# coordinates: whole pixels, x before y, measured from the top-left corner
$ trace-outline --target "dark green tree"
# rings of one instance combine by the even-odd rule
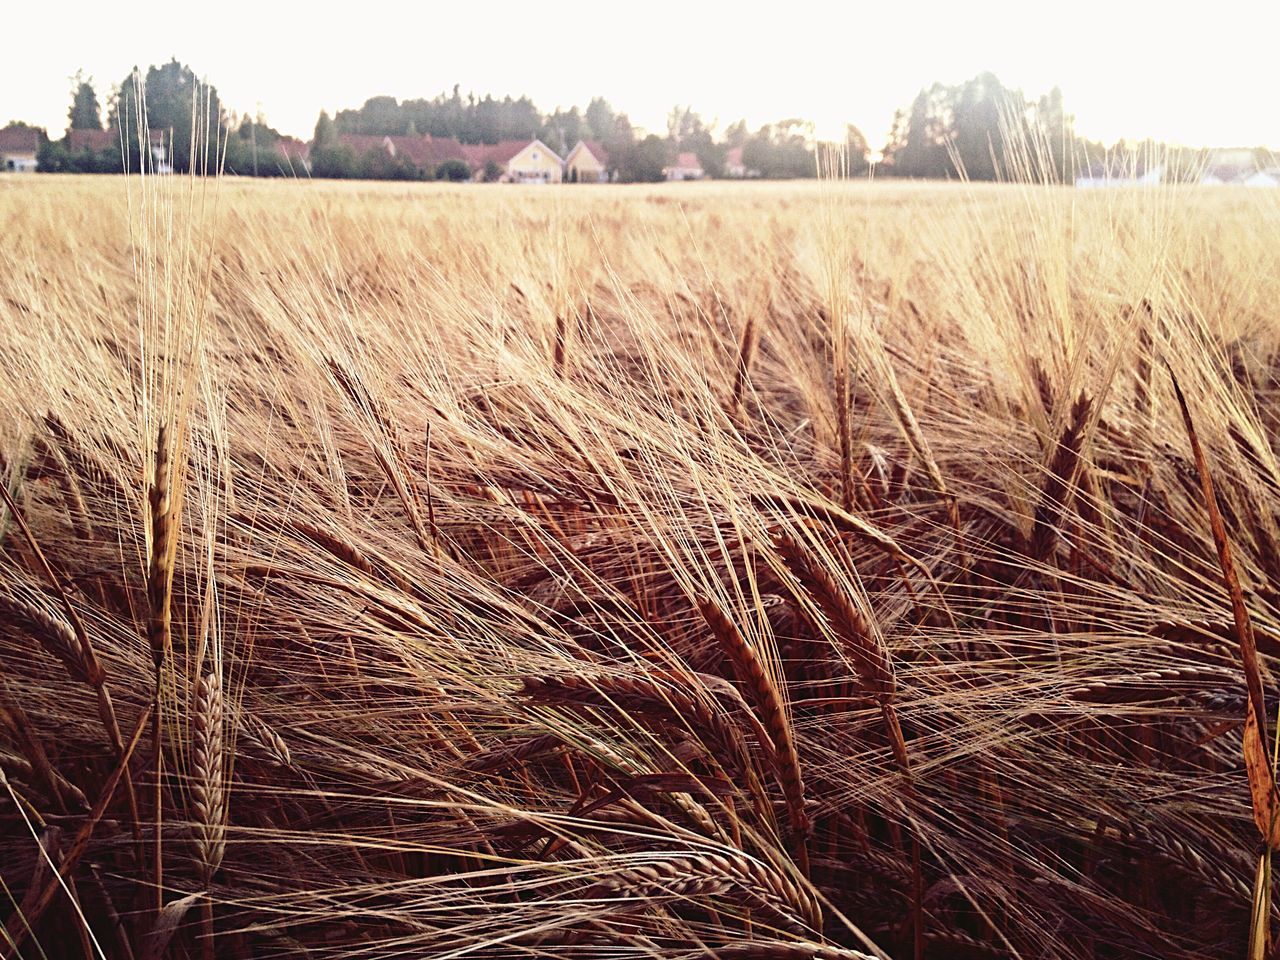
[[[319,150],[329,149],[337,143],[337,132],[334,122],[326,111],[322,110],[317,120],[313,133],[312,150]]]
[[[358,159],[349,147],[335,144],[320,150],[312,149],[311,155],[311,173],[313,177],[341,179],[352,178],[358,176]]]
[[[641,141],[631,144],[621,156],[618,167],[620,179],[624,182],[658,182],[664,178],[664,170],[671,158],[671,150],[669,141],[654,134],[650,134]]]
[[[138,162],[139,119],[144,102],[146,127],[162,135],[175,172],[186,172],[194,161],[197,170],[214,171],[217,160],[214,146],[221,138],[226,118],[215,87],[199,80],[191,68],[173,59],[164,65],[149,67],[144,78],[137,69],[124,80],[110,110],[109,127],[123,126],[131,150],[130,165],[133,170]]]
[[[712,177],[723,177],[725,151],[726,147],[713,139],[714,128],[704,122],[701,116],[690,107],[676,106],[668,115],[668,138],[672,145],[672,153],[686,151],[695,153],[705,173]]]
[[[952,119],[953,89],[936,82],[932,87],[920,91],[908,111],[897,111],[890,138],[883,152],[885,172],[898,176],[918,178],[947,178],[956,174],[948,152],[948,141],[952,134]]]
[[[1039,99],[1036,105],[1031,135],[1034,172],[1042,182],[1069,183],[1074,181],[1077,171],[1077,155],[1081,149],[1074,131],[1074,117],[1066,113],[1061,89],[1055,86],[1049,93]]]
[[[581,139],[590,138],[590,133],[576,105],[567,111],[559,108],[547,119],[539,133],[539,138],[563,157]]]
[[[846,124],[845,131],[844,149],[847,165],[847,172],[850,177],[864,175],[867,171],[869,166],[870,150],[867,140],[858,127],[851,124]]]
[[[78,129],[100,130],[102,126],[100,104],[91,79],[85,79],[81,70],[77,72],[72,79],[73,89],[72,103],[68,115],[68,129]]]
[[[741,119],[727,128],[724,137],[724,142],[726,146],[731,148],[742,147],[746,142],[749,136],[749,131],[745,119]]]
[[[610,158],[610,166],[621,175],[621,167],[624,159],[630,152],[635,142],[635,135],[633,127],[627,115],[624,113],[615,115],[613,128],[609,135],[604,138],[604,147]]]
[[[471,179],[472,172],[470,167],[465,161],[458,159],[450,159],[439,164],[435,171],[435,179],[453,182],[464,182]]]
[[[503,103],[494,99],[492,96],[487,95],[482,99],[476,102],[463,112],[463,132],[469,142],[475,142],[491,144],[496,143],[502,138],[503,126]]]
[[[44,141],[40,146],[37,152],[37,168],[40,173],[81,172],[75,159],[62,141]]]
[[[954,146],[954,153],[965,176],[975,181],[991,181],[1005,178],[1009,171],[1005,135],[1020,136],[1023,132],[1020,123],[1026,107],[1021,93],[1005,88],[994,74],[988,72],[978,75],[951,92],[951,126],[949,138]]]
[[[591,138],[601,142],[609,140],[614,135],[616,117],[615,113],[608,101],[601,97],[593,97],[585,111],[584,119],[586,128]]]
[[[1061,91],[1055,89],[1036,103],[1028,103],[1021,91],[1005,87],[993,73],[983,73],[955,87],[936,84],[920,92],[908,111],[898,111],[880,170],[887,175],[944,179],[962,174],[972,180],[1029,179],[1046,182],[1066,182],[1073,179],[1079,162],[1094,163],[1073,131],[1073,119],[1065,111]]]
[[[743,147],[743,163],[748,169],[757,170],[764,179],[794,179],[815,177],[817,173],[817,162],[811,145],[808,124],[794,117],[763,127],[748,139]]]

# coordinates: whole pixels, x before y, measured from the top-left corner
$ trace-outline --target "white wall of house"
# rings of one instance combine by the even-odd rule
[[[546,183],[560,183],[563,177],[564,165],[560,157],[538,140],[534,140],[521,150],[509,161],[507,174],[510,182],[539,184]]]
[[[13,173],[31,173],[37,171],[37,157],[33,154],[5,154],[0,156],[0,170]]]
[[[173,172],[172,166],[169,161],[167,149],[161,144],[153,143],[151,150],[153,161],[153,172],[160,174],[169,174]]]

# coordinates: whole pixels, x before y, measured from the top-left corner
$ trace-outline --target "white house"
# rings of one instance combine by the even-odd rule
[[[565,158],[565,179],[573,183],[604,183],[609,181],[608,154],[598,142],[579,140]]]
[[[0,130],[0,171],[14,173],[24,173],[35,172],[37,168],[37,157],[41,140],[40,132],[34,128],[10,126]]]
[[[724,167],[724,175],[729,178],[739,178],[758,177],[761,173],[757,170],[748,169],[743,160],[743,148],[739,146],[728,149],[725,154]]]
[[[666,167],[663,172],[666,180],[671,181],[698,180],[703,178],[705,174],[695,152],[681,152],[673,165]]]
[[[507,162],[507,175],[511,182],[522,183],[561,183],[564,172],[564,161],[553,151],[538,139],[533,139],[516,152]]]
[[[112,152],[118,156],[122,155],[126,147],[135,146],[136,133],[123,133],[118,129],[91,129],[68,129],[63,142],[67,149],[73,153],[90,152]],[[149,135],[151,161],[150,170],[155,173],[165,174],[172,173],[169,151],[166,146],[163,133],[158,130],[150,130]]]
[[[461,145],[462,155],[477,177],[483,176],[486,168],[495,167],[500,173],[499,179],[503,182],[529,184],[561,183],[564,177],[565,165],[563,160],[539,139],[527,140],[508,140],[493,144]]]
[[[1151,186],[1158,185],[1163,182],[1165,169],[1164,165],[1157,165],[1147,170],[1136,178],[1137,184],[1143,186]]]
[[[1211,186],[1229,185],[1244,186],[1277,186],[1276,170],[1260,170],[1254,150],[1246,148],[1231,148],[1212,151],[1199,181],[1200,185]]]
[[[1164,180],[1165,168],[1163,164],[1145,168],[1126,168],[1113,165],[1109,167],[1096,166],[1075,179],[1075,187],[1084,189],[1130,187],[1135,186],[1159,186]]]

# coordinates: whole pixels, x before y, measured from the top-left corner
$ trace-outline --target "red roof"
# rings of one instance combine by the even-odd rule
[[[417,137],[405,136],[388,137],[396,156],[407,158],[420,167],[426,169],[433,169],[446,160],[462,159],[461,145],[451,138],[433,138],[429,134]]]
[[[338,135],[337,140],[340,145],[348,148],[359,157],[378,152],[390,154],[392,152],[388,148],[388,142],[390,138],[380,135],[352,134],[343,133]]]
[[[579,144],[589,152],[601,166],[608,167],[608,153],[599,142],[594,140],[588,141],[579,141]]]
[[[19,153],[34,153],[38,151],[40,144],[40,131],[36,129],[16,127],[7,127],[0,130],[0,152]]]
[[[420,168],[431,169],[448,160],[462,160],[477,171],[491,162],[503,167],[533,142],[541,142],[526,139],[501,141],[495,144],[463,144],[452,138],[438,138],[427,135],[417,137],[350,134],[339,134],[338,141],[360,155],[381,151],[393,156],[405,158]],[[552,157],[559,158],[552,149],[542,145]],[[604,151],[593,151],[599,159]]]
[[[133,142],[137,135],[133,133],[125,134],[123,140],[119,129],[91,129],[68,129],[66,136],[66,145],[72,152],[87,151],[120,150],[123,142]],[[150,130],[149,140],[156,145],[163,141],[163,133],[158,130]]]
[[[293,137],[283,136],[276,144],[276,148],[283,157],[290,160],[300,160],[305,161],[309,156],[310,146],[306,143]]]
[[[429,135],[417,136],[396,135],[392,136],[352,134],[339,134],[338,141],[360,155],[381,151],[398,158],[403,158],[423,169],[433,169],[441,163],[450,160],[462,160],[470,162],[467,152],[468,148],[452,138],[436,138]]]
[[[110,149],[120,150],[121,146],[121,138],[119,130],[87,129],[69,129],[66,136],[66,144],[69,150],[76,152],[85,151],[100,151]]]
[[[531,144],[534,140],[508,140],[490,145],[483,144],[475,145],[465,145],[463,149],[467,152],[467,158],[473,167],[479,168],[491,162],[503,167],[523,150]],[[550,155],[556,156],[550,148],[545,148]]]
[[[743,153],[743,147],[733,147],[726,151],[725,158],[725,165],[728,167],[741,167],[743,163],[742,159]]]
[[[701,165],[695,152],[681,152],[678,156],[674,165],[675,168],[693,170],[702,170]]]

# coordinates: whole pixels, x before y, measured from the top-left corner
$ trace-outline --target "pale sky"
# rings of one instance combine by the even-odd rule
[[[670,107],[688,103],[722,127],[744,116],[751,126],[796,115],[816,122],[819,135],[833,136],[846,121],[859,125],[875,150],[883,144],[895,110],[936,79],[954,84],[986,69],[1033,97],[1060,85],[1081,134],[1110,142],[1121,136],[1151,137],[1189,145],[1265,145],[1280,149],[1280,97],[1276,69],[1280,0],[1203,4],[1115,0],[1086,3],[986,0],[857,4],[715,2],[655,3],[476,0],[398,4],[377,0],[341,3],[217,0],[193,10],[180,4],[36,3],[8,3],[0,22],[5,80],[0,84],[0,124],[16,118],[43,125],[56,137],[65,129],[71,76],[79,68],[94,77],[101,98],[134,66],[164,62],[174,55],[217,86],[227,107],[245,114],[261,109],[269,124],[308,140],[319,110],[356,107],[370,96],[431,97],[459,82],[464,93],[527,94],[546,112],[604,96],[637,125],[663,134]]]

